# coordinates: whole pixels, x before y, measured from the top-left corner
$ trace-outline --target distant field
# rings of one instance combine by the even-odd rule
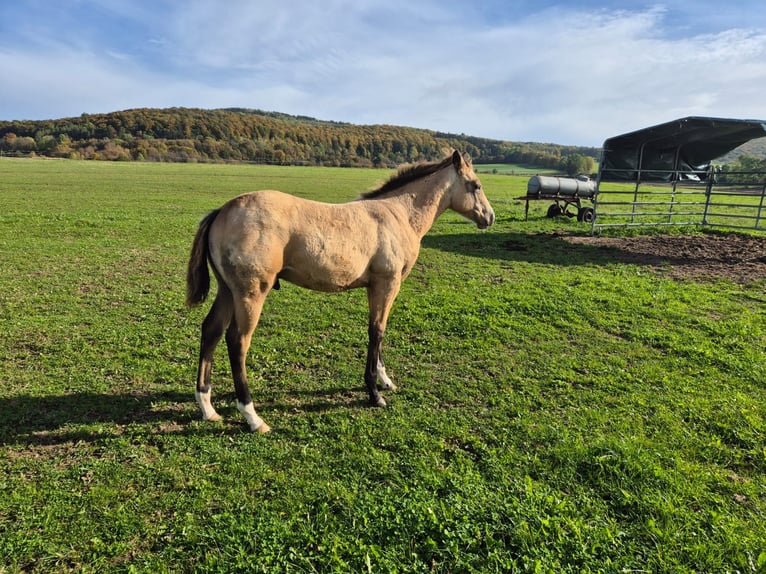
[[[555,170],[536,167],[532,167],[516,164],[477,164],[474,166],[476,173],[487,173],[505,175],[525,175],[546,174],[559,173]]]
[[[0,368],[4,381],[0,425],[0,573],[101,572],[545,572],[764,572],[766,561],[766,284],[674,279],[651,266],[624,262],[612,251],[564,241],[566,234],[585,234],[588,227],[570,219],[544,218],[547,202],[533,202],[527,222],[521,201],[529,176],[483,175],[482,180],[497,213],[496,225],[483,233],[453,213],[442,217],[424,240],[420,259],[395,303],[384,343],[387,366],[400,391],[388,394],[389,409],[369,409],[362,381],[367,330],[365,294],[360,291],[331,295],[309,292],[284,282],[269,298],[248,361],[257,409],[275,431],[262,437],[248,433],[236,409],[223,345],[216,355],[213,395],[224,422],[203,423],[193,399],[199,326],[208,308],[184,308],[184,275],[191,241],[201,216],[234,195],[260,188],[274,188],[323,201],[347,201],[385,179],[390,172],[358,169],[226,165],[14,160],[0,159]]]

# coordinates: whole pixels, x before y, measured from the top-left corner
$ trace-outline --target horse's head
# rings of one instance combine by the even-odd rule
[[[458,151],[453,151],[452,162],[458,176],[450,189],[451,199],[449,207],[458,213],[476,223],[480,229],[485,229],[493,224],[495,217],[493,209],[484,193],[481,183],[474,172],[469,159],[463,157]]]

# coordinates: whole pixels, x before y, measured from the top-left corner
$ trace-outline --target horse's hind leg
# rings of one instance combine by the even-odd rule
[[[246,359],[253,333],[258,323],[265,298],[268,291],[268,286],[264,291],[255,296],[243,298],[235,302],[235,308],[234,319],[229,326],[226,332],[226,341],[234,382],[238,409],[245,418],[251,430],[263,433],[267,432],[271,429],[256,413],[254,407],[247,380],[246,365]]]
[[[199,360],[195,398],[202,412],[203,419],[211,421],[220,420],[220,417],[213,407],[211,400],[211,378],[213,355],[215,350],[231,320],[233,313],[231,294],[229,290],[224,287],[220,286],[215,300],[208,314],[202,324]]]

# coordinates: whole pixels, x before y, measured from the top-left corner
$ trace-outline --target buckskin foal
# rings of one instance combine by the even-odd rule
[[[330,292],[366,288],[369,305],[369,337],[364,378],[372,405],[382,407],[387,404],[376,386],[379,381],[383,389],[396,389],[387,374],[381,356],[381,345],[390,309],[403,279],[407,277],[418,257],[421,240],[441,213],[451,209],[476,223],[481,230],[494,223],[494,212],[469,161],[456,151],[441,161],[405,166],[380,187],[348,203],[330,204],[307,200],[272,190],[262,190],[236,197],[208,215],[201,221],[193,243],[187,274],[187,305],[193,306],[205,301],[210,288],[209,263],[217,280],[218,290],[213,304],[203,323],[196,388],[196,399],[205,420],[220,419],[211,402],[211,370],[214,351],[224,333],[233,376],[238,409],[243,415],[252,431],[267,432],[271,429],[256,413],[249,390],[246,372],[246,356],[267,295],[282,279],[309,289]]]

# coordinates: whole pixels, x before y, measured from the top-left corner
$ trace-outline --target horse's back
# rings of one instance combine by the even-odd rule
[[[390,235],[380,229],[386,225],[384,216],[377,212],[369,202],[352,202],[341,204],[330,204],[305,199],[274,190],[261,190],[234,198],[224,205],[210,232],[210,247],[213,263],[229,286],[244,290],[270,287],[279,277],[307,288],[324,291],[339,291],[367,285],[373,263],[381,259],[381,249],[390,249],[391,240],[381,241],[382,236]]]
[[[334,235],[345,229],[353,231],[360,229],[360,223],[369,224],[368,219],[362,211],[355,209],[349,204],[332,204],[306,199],[275,190],[260,190],[233,198],[222,207],[212,232],[216,233],[222,241],[251,244],[265,241],[286,243],[298,237],[313,237],[319,235]]]

